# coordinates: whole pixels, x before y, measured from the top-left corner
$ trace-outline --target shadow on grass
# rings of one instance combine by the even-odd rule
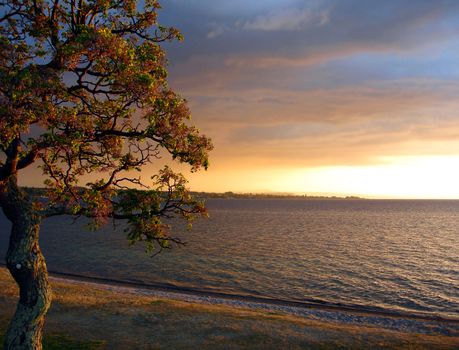
[[[52,334],[50,335],[46,335],[43,340],[43,349],[46,350],[101,350],[106,349],[105,342],[101,341],[85,341],[77,340],[69,336],[60,334]],[[0,334],[0,344],[3,344],[4,338],[4,334]]]

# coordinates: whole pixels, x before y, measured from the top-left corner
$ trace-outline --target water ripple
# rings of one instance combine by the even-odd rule
[[[96,233],[84,231],[84,221],[72,226],[67,218],[54,218],[44,221],[41,242],[49,267],[54,270],[151,283],[167,283],[183,287],[295,300],[321,300],[325,302],[359,305],[414,312],[422,312],[459,318],[459,201],[401,201],[279,200],[213,200],[208,201],[211,216],[209,220],[195,223],[193,231],[182,234],[188,245],[151,259],[145,253],[142,246],[129,248],[121,227],[117,232],[108,227]],[[0,254],[5,254],[8,237],[7,233],[0,235]],[[0,223],[3,228],[9,228],[4,218],[0,216]]]

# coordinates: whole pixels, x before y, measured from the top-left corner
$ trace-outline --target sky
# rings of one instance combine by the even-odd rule
[[[358,195],[381,198],[459,198],[459,9],[459,1],[388,0],[382,1],[352,0],[265,0],[261,1],[163,0],[159,22],[179,28],[186,38],[183,43],[166,44],[169,59],[170,85],[189,101],[193,116],[192,120],[214,143],[209,171],[190,175],[190,185],[194,190],[249,192],[286,192],[306,194]]]

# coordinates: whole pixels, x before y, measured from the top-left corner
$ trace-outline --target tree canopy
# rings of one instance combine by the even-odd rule
[[[192,171],[208,167],[208,152],[213,148],[210,140],[189,123],[190,113],[186,101],[174,92],[167,84],[166,56],[161,44],[166,41],[183,39],[177,29],[158,25],[157,18],[160,7],[158,1],[63,0],[10,1],[0,2],[0,151],[4,154],[0,159],[0,183],[4,183],[13,176],[17,177],[21,170],[35,164],[41,168],[47,189],[46,201],[35,202],[34,207],[41,217],[65,214],[89,216],[97,226],[109,218],[129,220],[129,238],[132,242],[143,240],[152,248],[156,243],[166,248],[170,239],[168,226],[161,222],[161,217],[178,215],[188,220],[205,212],[203,204],[193,199],[187,190],[185,178],[166,167],[148,180],[135,173],[167,152],[175,159],[189,164]]]

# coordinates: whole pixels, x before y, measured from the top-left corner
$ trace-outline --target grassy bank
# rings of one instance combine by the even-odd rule
[[[357,349],[455,349],[459,343],[459,338],[440,335],[424,335],[391,331],[375,327],[361,327],[331,323],[325,323],[289,315],[222,306],[197,304],[158,298],[149,296],[137,296],[81,284],[53,281],[54,301],[47,319],[45,345],[45,349]],[[5,269],[0,269],[0,331],[4,332],[9,318],[13,315],[17,294],[16,286]]]

